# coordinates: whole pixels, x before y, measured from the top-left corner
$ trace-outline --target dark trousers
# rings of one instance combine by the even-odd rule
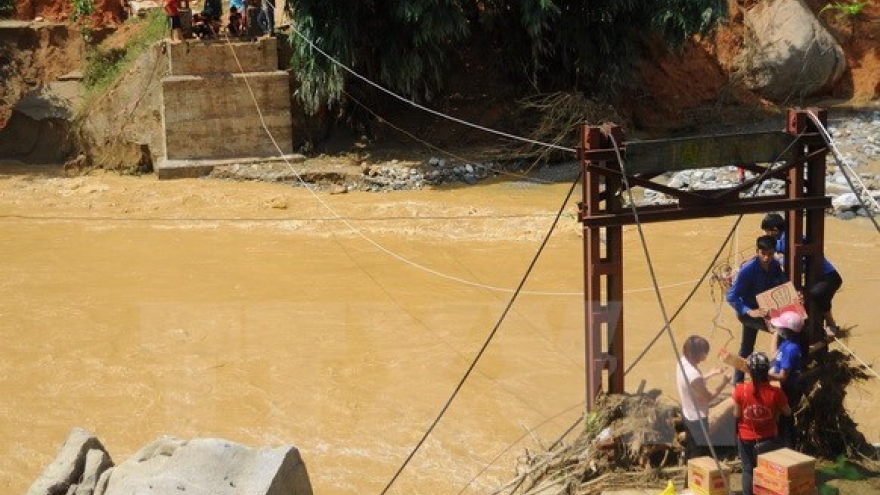
[[[686,436],[684,448],[684,453],[685,461],[696,458],[711,455],[708,442],[704,434],[701,425],[708,431],[708,421],[704,418],[697,421],[684,420],[684,425],[686,429]],[[685,477],[685,487],[687,487],[687,477]]]
[[[685,446],[685,456],[686,460],[704,456],[709,456],[711,452],[708,446],[709,444],[703,432],[703,426],[708,432],[708,423],[705,418],[697,421],[683,420],[687,431]]]
[[[803,394],[799,386],[786,386],[783,384],[782,388],[788,398],[790,407],[793,413],[789,416],[780,415],[777,422],[780,443],[785,447],[791,449],[795,449],[795,445],[798,438],[798,434],[795,423],[795,412],[798,408],[801,399]]]
[[[262,6],[263,14],[265,17],[265,26],[266,30],[270,35],[274,35],[275,29],[275,7],[276,3],[275,0],[262,0]]]
[[[758,331],[767,331],[766,321],[762,318],[756,318],[748,315],[738,314],[738,319],[742,324],[742,334],[740,347],[738,355],[743,358],[746,358],[753,353],[757,337]],[[740,383],[744,381],[744,374],[741,370],[736,370],[734,376],[734,383]]]
[[[772,451],[780,447],[778,442],[775,438],[760,440],[743,440],[738,437],[737,440],[738,451],[741,462],[742,470],[742,495],[753,495],[753,472],[757,462],[757,455]]]
[[[842,278],[836,270],[830,273],[824,274],[821,279],[809,288],[809,292],[811,297],[814,301],[818,310],[823,314],[831,310],[832,306],[832,300],[837,291],[842,285]]]

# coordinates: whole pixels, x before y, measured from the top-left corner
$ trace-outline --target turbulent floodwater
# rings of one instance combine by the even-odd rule
[[[98,435],[118,463],[160,435],[225,438],[253,446],[297,445],[305,458],[316,493],[335,495],[379,493],[436,416],[501,315],[542,241],[567,191],[567,185],[533,186],[507,182],[451,190],[329,196],[272,184],[98,176],[71,179],[36,175],[32,169],[0,175],[0,339],[0,486],[4,493],[22,493],[53,458],[72,427],[83,427]],[[461,393],[389,493],[451,494],[485,492],[512,477],[515,457],[538,439],[550,441],[577,419],[584,397],[581,230],[570,203],[523,289]],[[848,345],[869,363],[880,360],[877,249],[880,238],[866,220],[844,222],[828,219],[827,252],[846,280],[835,302],[839,323],[857,326]],[[733,218],[648,225],[644,229],[668,314],[675,310],[712,258],[733,223]],[[625,233],[626,351],[629,359],[641,352],[663,323],[635,227]],[[709,337],[716,350],[729,341],[735,318],[704,286],[672,325],[677,340],[695,332]],[[642,379],[673,401],[674,357],[664,337],[631,372],[626,383],[634,390]],[[875,381],[850,392],[850,405],[867,438],[880,442],[879,390]],[[743,221],[733,250],[750,253],[760,217]]]

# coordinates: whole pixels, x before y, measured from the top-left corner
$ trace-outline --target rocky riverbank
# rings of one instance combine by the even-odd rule
[[[289,183],[296,186],[306,185],[334,193],[354,191],[383,192],[455,185],[471,185],[492,179],[507,178],[523,185],[572,181],[577,177],[579,166],[576,161],[552,164],[532,169],[528,160],[486,161],[467,162],[458,159],[433,156],[423,161],[392,160],[369,163],[350,158],[342,159],[343,164],[330,167],[314,166],[322,161],[303,156],[291,163],[233,165],[216,168],[211,176],[215,178],[242,180],[258,180]],[[880,104],[871,107],[832,111],[828,129],[837,152],[829,154],[826,181],[827,192],[834,198],[834,214],[844,219],[866,214],[872,209],[877,213],[875,204],[865,197],[860,201],[852,189],[852,185],[865,188],[876,201],[880,196]],[[733,186],[738,180],[736,167],[720,167],[711,169],[689,170],[667,175],[665,179],[669,186],[685,189],[715,189]],[[783,192],[784,182],[770,179],[761,185],[757,195],[774,195]],[[778,128],[778,121],[738,127],[737,132]],[[664,195],[648,189],[643,198],[646,203],[661,203],[671,200]]]

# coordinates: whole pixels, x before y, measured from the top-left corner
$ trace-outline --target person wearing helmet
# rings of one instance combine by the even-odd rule
[[[771,352],[774,356],[769,373],[769,379],[778,380],[792,407],[796,408],[801,400],[802,394],[800,383],[800,374],[802,366],[802,352],[798,339],[804,324],[804,319],[800,314],[794,311],[787,311],[770,320],[771,327],[776,333],[779,339],[771,339]],[[785,447],[794,448],[795,433],[794,416],[780,418],[780,435]]]
[[[733,413],[737,419],[737,446],[742,465],[742,495],[752,495],[752,485],[753,471],[757,461],[757,455],[779,447],[777,418],[781,416],[790,416],[792,412],[785,394],[782,390],[769,384],[770,359],[762,352],[756,352],[747,357],[746,362],[751,380],[736,385],[732,398],[735,404]]]
[[[805,291],[815,303],[816,307],[823,316],[826,332],[830,336],[836,336],[840,331],[832,312],[832,300],[844,282],[840,274],[836,269],[824,256],[822,262],[822,276]],[[761,228],[766,235],[773,236],[776,240],[777,259],[784,265],[784,257],[787,247],[786,221],[780,213],[769,213],[762,219]]]

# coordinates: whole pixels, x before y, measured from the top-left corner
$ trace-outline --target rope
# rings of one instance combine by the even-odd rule
[[[508,451],[530,435],[530,431],[526,431],[518,438],[509,444],[465,484],[456,495],[462,495],[472,483],[484,473]],[[547,418],[529,430],[536,429],[565,414],[576,408],[582,407],[585,402],[580,402],[562,411],[551,417]],[[583,421],[583,413],[577,419],[571,426],[567,428],[559,438],[548,450],[552,450],[557,445],[578,425]]]
[[[516,299],[549,240],[564,211],[564,208],[580,180],[580,173],[572,184],[554,221],[541,244],[505,308],[474,358],[448,399],[422,437],[381,492],[380,495],[385,495],[427,439],[457,396],[461,389],[497,332]]]
[[[659,307],[665,323],[663,329],[668,335],[680,371],[683,377],[687,377],[675,337],[671,330],[671,323],[667,313],[648,246],[643,227],[640,220],[638,211],[629,182],[620,148],[613,134],[609,134],[617,158],[620,165],[623,182],[626,189],[630,206],[635,222],[651,279]],[[728,476],[725,475],[714,447],[711,441],[706,422],[698,420],[703,436],[706,440],[717,469],[721,472],[726,492],[730,486]],[[686,379],[688,395],[695,410],[699,411],[691,382]]]
[[[840,153],[830,134],[815,113],[811,110],[807,110],[807,114],[817,127],[840,167],[841,172],[857,199],[878,232],[880,232],[880,225],[875,217],[875,212],[880,213],[880,204],[868,193],[868,189],[861,180],[858,175]],[[873,210],[866,205],[864,197],[872,204]],[[856,181],[858,184],[858,189],[856,186]]]
[[[512,294],[508,303],[476,355],[448,399],[422,437],[383,489],[381,495],[385,494],[393,485],[397,479],[433,431],[458,394],[469,377],[496,334],[516,300],[560,220],[575,188],[580,180],[580,173],[578,177],[574,180],[549,229],[517,287]],[[342,218],[311,189],[293,168],[269,130],[261,110],[247,78],[243,78],[259,116],[261,124],[281,157],[297,178],[316,199],[337,218]],[[413,265],[410,261],[380,245],[355,228],[350,222],[343,220],[345,224],[365,240],[397,259]],[[227,35],[226,40],[240,71],[245,72]],[[428,269],[432,273],[443,275],[438,272]]]
[[[863,367],[877,378],[880,378],[880,376],[873,368],[860,358],[841,341],[834,335],[834,341],[842,347],[847,352],[860,363]]]

